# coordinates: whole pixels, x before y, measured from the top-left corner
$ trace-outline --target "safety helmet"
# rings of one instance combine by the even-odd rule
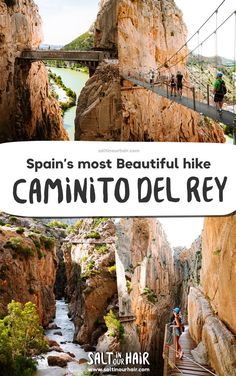
[[[177,307],[173,309],[173,313],[174,312],[177,314],[181,313],[180,312],[180,308],[178,307]]]
[[[217,75],[217,77],[222,77],[223,75],[223,73],[222,72],[218,72]]]

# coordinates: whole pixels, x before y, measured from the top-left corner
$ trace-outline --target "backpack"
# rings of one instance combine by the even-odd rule
[[[225,95],[227,92],[226,86],[224,81],[222,79],[220,82],[220,90],[219,88],[218,93]]]
[[[221,86],[221,90],[224,95],[227,93],[227,89],[224,81],[222,81]]]

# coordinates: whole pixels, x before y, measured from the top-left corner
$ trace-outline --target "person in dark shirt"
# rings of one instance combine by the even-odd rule
[[[176,98],[176,85],[177,87],[176,80],[174,74],[172,74],[171,77],[170,82],[171,92],[171,96],[173,96],[173,93]]]
[[[178,71],[176,76],[177,84],[177,90],[180,97],[180,98],[182,97],[183,81],[183,76],[181,72],[179,71]]]

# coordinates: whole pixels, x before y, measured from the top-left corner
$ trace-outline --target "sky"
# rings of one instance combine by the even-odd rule
[[[190,248],[192,243],[196,239],[201,235],[203,228],[204,218],[199,217],[185,218],[157,218],[161,223],[164,230],[167,236],[169,242],[172,247],[184,246]]]
[[[98,10],[98,0],[38,0],[34,0],[39,7],[39,11],[43,21],[43,25],[44,43],[52,45],[64,45],[70,42],[77,37],[88,30],[95,20]]]
[[[43,21],[44,43],[49,44],[63,45],[71,41],[84,32],[88,30],[96,18],[99,0],[38,0],[34,0],[39,7]],[[223,0],[175,0],[178,7],[182,10],[185,22],[188,28],[190,37],[194,33]],[[219,54],[232,59],[234,55],[234,35],[233,31],[234,27],[234,17],[218,32],[218,44]],[[218,25],[232,12],[236,9],[235,0],[226,0],[219,12]],[[196,52],[208,56],[215,56],[215,41],[213,36],[203,47],[198,49]],[[216,21],[214,16],[208,27],[205,27],[199,35],[200,43],[215,27]],[[190,48],[195,47],[198,43],[198,37],[195,37],[189,46]]]

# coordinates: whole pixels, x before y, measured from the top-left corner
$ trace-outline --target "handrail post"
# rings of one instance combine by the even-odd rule
[[[211,85],[207,84],[207,101],[208,107],[210,104],[210,86]]]
[[[236,145],[236,117],[234,118],[233,131],[233,144]]]
[[[193,96],[193,108],[195,112],[196,110],[196,91],[195,87],[192,88]]]
[[[164,365],[163,376],[168,376],[169,360],[169,346],[167,344],[168,328],[168,324],[166,324],[165,328],[164,345],[163,351]]]
[[[175,350],[176,350],[176,332],[175,327],[174,325],[172,329],[173,331],[173,345]],[[173,364],[176,364],[176,352],[177,351],[173,351]]]

